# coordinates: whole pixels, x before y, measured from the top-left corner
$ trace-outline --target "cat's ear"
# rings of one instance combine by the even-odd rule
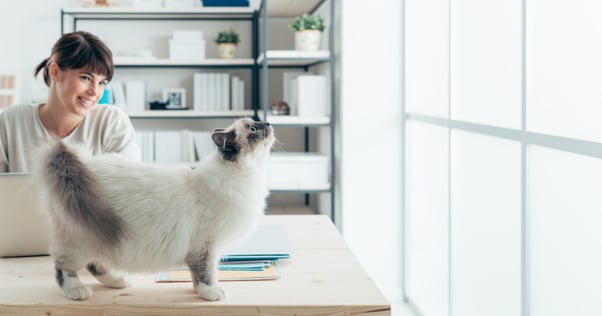
[[[227,132],[222,129],[213,131],[212,138],[222,156],[226,160],[235,161],[239,153],[240,149],[235,140],[236,136],[234,131]]]
[[[224,129],[215,129],[212,134],[212,138],[216,146],[221,149],[224,150],[228,139],[228,133],[226,133]]]
[[[222,128],[217,128],[213,130],[213,135],[210,136],[213,138],[213,141],[217,147],[223,150],[226,150],[226,143],[227,145],[229,140],[231,144],[234,140],[236,137],[236,132],[235,134],[233,130],[228,132],[224,129]]]

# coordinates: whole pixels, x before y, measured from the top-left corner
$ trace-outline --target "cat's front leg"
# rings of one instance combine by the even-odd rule
[[[213,301],[225,299],[225,293],[217,284],[218,257],[210,251],[206,249],[196,253],[191,253],[186,257],[186,262],[190,269],[194,287],[202,299]]]
[[[108,269],[102,265],[97,262],[87,264],[87,270],[100,282],[107,287],[112,288],[124,288],[129,287],[131,283],[127,274],[119,272],[114,270]]]
[[[68,268],[59,262],[55,262],[56,280],[60,288],[63,295],[68,298],[72,300],[86,300],[92,295],[92,291],[90,287],[83,284],[79,278],[76,271],[79,269]]]

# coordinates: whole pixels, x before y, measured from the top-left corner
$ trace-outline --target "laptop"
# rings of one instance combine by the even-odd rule
[[[49,217],[42,211],[39,194],[34,185],[33,178],[30,174],[22,173],[0,173],[0,257],[10,257],[44,255],[48,254],[49,238]]]

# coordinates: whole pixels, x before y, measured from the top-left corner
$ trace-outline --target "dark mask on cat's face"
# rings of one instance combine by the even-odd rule
[[[216,129],[213,131],[212,138],[218,149],[223,159],[229,161],[236,161],[247,155],[251,155],[258,151],[268,151],[275,140],[274,136],[273,129],[268,122],[257,122],[248,118],[244,118],[238,120],[226,129]]]

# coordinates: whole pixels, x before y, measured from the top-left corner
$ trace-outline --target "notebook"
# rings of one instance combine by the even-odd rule
[[[43,255],[48,254],[49,236],[49,228],[48,219],[45,214],[41,211],[39,194],[34,188],[32,175],[21,173],[5,173],[0,175],[0,257]]]
[[[219,266],[218,279],[222,281],[276,280],[280,278],[280,273],[277,267],[277,260],[290,258],[293,248],[284,230],[280,225],[266,224],[260,224],[254,232],[244,240],[230,248],[227,254],[222,259]],[[160,272],[156,278],[156,282],[191,282],[192,279],[187,267],[182,266]]]

